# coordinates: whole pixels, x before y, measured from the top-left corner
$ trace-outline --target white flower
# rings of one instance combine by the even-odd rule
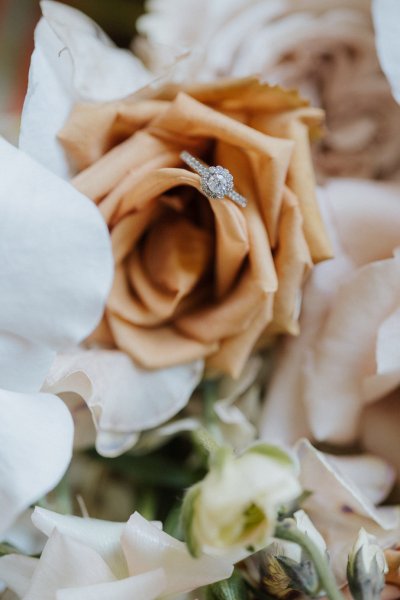
[[[61,515],[37,508],[33,516],[34,523],[49,539],[39,560],[11,554],[0,559],[0,576],[21,599],[26,600],[112,600],[151,600],[169,595],[177,595],[229,577],[233,567],[227,560],[204,556],[200,559],[192,559],[183,543],[176,540],[161,530],[158,524],[148,522],[136,512],[126,524]]]
[[[188,544],[194,554],[198,554],[202,548],[221,554],[235,550],[240,551],[253,551],[266,545],[274,533],[279,508],[292,502],[300,495],[301,489],[296,473],[295,465],[289,456],[279,448],[260,444],[249,449],[239,457],[235,457],[230,450],[223,448],[217,451],[214,463],[205,478],[189,490],[184,502],[184,524]]]
[[[298,529],[309,537],[313,543],[317,546],[321,553],[325,553],[327,549],[325,541],[320,533],[316,528],[311,520],[307,514],[304,510],[298,510],[293,515]]]
[[[0,162],[2,174],[0,184],[0,261],[1,265],[0,332],[0,538],[22,511],[56,485],[65,471],[71,457],[73,430],[70,413],[61,400],[54,395],[39,393],[44,379],[57,351],[79,342],[91,332],[100,319],[111,283],[112,259],[108,232],[96,208],[71,186],[49,172],[3,140],[0,140]]]
[[[372,570],[372,564],[374,560],[376,560],[379,571],[383,573],[387,573],[388,569],[383,551],[377,543],[376,537],[370,534],[362,527],[359,532],[358,537],[355,543],[350,557],[350,561],[353,562],[359,550],[364,573],[370,574]]]
[[[81,101],[102,102],[126,96],[148,84],[155,78],[131,52],[117,48],[100,28],[84,14],[62,3],[45,0],[41,2],[43,16],[35,30],[35,50],[32,57],[27,95],[22,116],[20,143],[21,148],[60,177],[69,178],[71,169],[57,137],[75,103]],[[124,353],[94,349],[88,351],[76,348],[68,348],[68,353],[60,353],[48,376],[44,390],[76,399],[76,393],[88,405],[98,432],[96,442],[98,452],[108,456],[115,456],[127,450],[137,442],[141,431],[158,426],[182,409],[200,380],[203,370],[203,360],[179,367],[152,372],[141,369]],[[93,436],[88,427],[87,411],[74,411],[79,421],[79,445],[92,444]]]

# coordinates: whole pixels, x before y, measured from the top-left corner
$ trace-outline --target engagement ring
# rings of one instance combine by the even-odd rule
[[[220,199],[227,197],[243,208],[247,206],[247,200],[234,189],[233,177],[227,168],[220,166],[213,166],[209,167],[185,150],[179,156],[189,167],[200,175],[201,179],[201,187],[204,194],[208,197],[214,199]]]

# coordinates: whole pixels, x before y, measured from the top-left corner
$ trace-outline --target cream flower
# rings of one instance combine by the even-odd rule
[[[186,77],[203,80],[227,75],[240,76],[259,73],[265,81],[298,88],[316,104],[324,108],[327,115],[327,135],[316,150],[315,158],[320,172],[330,176],[388,177],[400,167],[400,111],[391,95],[390,88],[381,70],[377,59],[369,0],[249,0],[210,0],[200,3],[195,0],[148,0],[148,14],[139,19],[138,26],[145,39],[140,40],[136,47],[152,69],[159,71],[167,62],[189,50],[189,57],[182,61],[181,68]],[[396,1],[386,11],[390,16]]]
[[[0,538],[23,510],[55,486],[65,471],[71,456],[73,428],[70,414],[62,402],[54,395],[39,393],[44,379],[57,351],[79,342],[89,334],[99,321],[111,282],[112,266],[109,239],[103,222],[90,202],[69,185],[46,170],[9,144],[0,139],[0,163],[2,171],[0,186],[0,253],[1,257],[0,340],[1,357],[0,370]]]
[[[233,568],[228,561],[203,555],[200,559],[191,558],[184,543],[178,541],[162,531],[158,525],[147,521],[137,513],[133,514],[127,523],[116,523],[61,515],[37,508],[33,516],[33,520],[37,528],[49,537],[40,560],[12,554],[0,559],[0,576],[22,600],[105,600],[111,598],[118,600],[154,600],[161,597],[180,594],[229,577]]]
[[[277,447],[256,444],[239,457],[235,457],[231,451],[224,447],[219,450],[209,472],[204,479],[189,490],[184,500],[183,519],[188,544],[194,554],[199,554],[204,547],[207,551],[224,554],[236,551],[254,550],[265,546],[273,535],[279,509],[295,500],[301,492],[294,463],[288,455]]]
[[[383,398],[398,387],[400,380],[400,356],[398,340],[400,289],[400,257],[396,248],[400,243],[400,186],[338,179],[329,183],[320,193],[321,205],[331,226],[331,236],[336,238],[335,259],[317,267],[304,291],[300,337],[285,343],[267,396],[260,434],[266,439],[293,442],[301,435],[343,444],[352,443],[362,432],[361,420],[369,404]],[[368,449],[373,447],[374,432],[370,431]],[[398,446],[398,435],[392,446],[392,454]],[[377,448],[380,441],[375,439]],[[394,419],[398,413],[392,412]]]

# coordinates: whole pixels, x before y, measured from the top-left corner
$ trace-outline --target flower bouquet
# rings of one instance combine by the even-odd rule
[[[400,424],[400,109],[399,105],[400,7],[395,0],[219,0],[201,3],[190,0],[149,0],[131,50],[118,48],[88,16],[66,4],[44,0],[36,31],[18,148],[0,138],[0,249],[2,273],[0,304],[0,597],[5,600],[191,600],[266,600],[298,597],[365,600],[400,598],[399,428]]]

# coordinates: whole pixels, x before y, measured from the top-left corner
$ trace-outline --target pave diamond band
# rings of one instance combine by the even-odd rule
[[[193,170],[199,174],[201,178],[201,187],[204,194],[208,197],[214,199],[220,199],[227,197],[243,208],[247,206],[247,200],[234,189],[233,177],[227,168],[220,166],[213,166],[209,167],[188,152],[184,150],[180,155],[181,160],[189,166]]]

